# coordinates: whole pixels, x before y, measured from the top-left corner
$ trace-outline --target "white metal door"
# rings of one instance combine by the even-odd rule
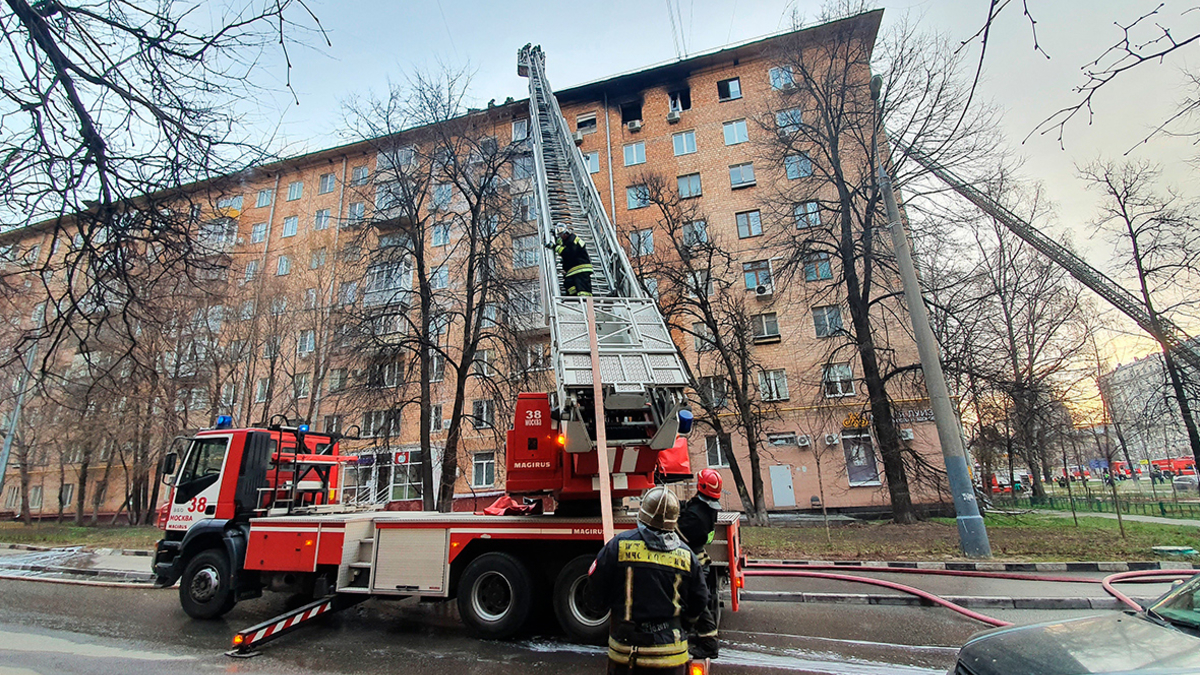
[[[769,467],[773,500],[775,508],[784,507],[792,507],[796,505],[791,471],[791,467],[787,465],[777,465]]]

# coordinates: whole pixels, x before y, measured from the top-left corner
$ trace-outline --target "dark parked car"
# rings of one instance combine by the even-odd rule
[[[948,675],[1077,675],[1102,673],[1132,675],[1175,675],[1200,673],[1200,577],[1200,573],[1161,597],[1144,610],[1032,625],[992,629],[973,636],[960,650],[956,666]]]

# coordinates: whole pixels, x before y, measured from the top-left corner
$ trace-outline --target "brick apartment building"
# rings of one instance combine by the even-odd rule
[[[391,306],[387,298],[413,290],[413,266],[378,257],[391,238],[379,139],[372,139],[268,164],[206,189],[200,234],[216,253],[203,282],[213,289],[207,300],[182,302],[178,313],[181,327],[162,354],[160,372],[169,382],[141,404],[148,432],[137,440],[160,456],[174,432],[211,425],[216,415],[230,414],[238,425],[253,424],[277,414],[309,420],[315,430],[361,428],[363,440],[344,443],[349,452],[373,456],[355,472],[358,498],[419,504],[419,412],[408,402],[418,381],[410,364],[388,363],[340,338],[350,309]],[[793,75],[780,69],[773,55],[786,34],[555,92],[608,212],[636,264],[671,248],[640,186],[653,174],[664,178],[704,214],[703,236],[721,241],[741,272],[721,281],[755,313],[753,356],[763,371],[752,385],[769,411],[761,462],[768,509],[807,509],[824,503],[839,509],[881,508],[889,503],[854,356],[831,360],[829,345],[846,311],[836,301],[807,287],[833,276],[828,259],[784,282],[771,267],[783,257],[769,231],[827,218],[817,199],[799,205],[794,220],[775,217],[772,186],[815,180],[808,157],[771,162],[762,148],[768,132],[758,122]],[[521,334],[520,355],[499,353],[512,345],[483,346],[463,402],[465,415],[455,487],[456,508],[481,509],[504,489],[504,395],[487,378],[512,382],[512,367],[549,390],[548,332],[534,321]],[[106,480],[97,512],[111,515],[121,510],[130,483],[118,455],[136,441],[104,442],[104,424],[79,439],[38,433],[27,456],[30,512],[37,515],[73,514],[81,447],[93,448],[89,481]],[[518,156],[506,185],[514,221],[506,231],[502,264],[518,277],[533,275],[542,250],[535,231],[530,162]],[[431,286],[449,302],[463,290],[462,230],[450,221],[432,226],[423,244]],[[69,235],[47,224],[0,235],[12,265],[49,266],[70,247]],[[903,445],[940,465],[940,451],[925,393],[914,390],[894,396]],[[519,146],[530,132],[526,102],[511,101],[467,114],[471,129],[501,146]],[[740,508],[727,466],[733,456],[747,473],[745,438],[707,435],[702,424],[691,436],[693,468],[716,467],[726,473],[726,508]],[[431,442],[440,448],[454,395],[445,363],[435,361],[430,378],[434,404]],[[916,348],[899,323],[886,330],[896,362],[916,363]],[[463,194],[434,183],[428,209],[464,210]],[[12,514],[20,505],[18,470],[10,463],[0,511]],[[704,375],[706,357],[693,335],[675,335],[684,357]],[[13,321],[27,328],[37,320],[34,297],[18,297]],[[873,44],[881,11],[846,19]],[[429,130],[415,129],[387,139],[389,149],[422,143]],[[109,417],[133,420],[125,396],[111,396]],[[830,39],[823,25],[801,31],[802,40]],[[541,301],[531,280],[525,306],[530,312]],[[935,500],[934,490],[913,486],[916,501]],[[447,344],[456,344],[458,324],[445,325]],[[642,282],[654,294],[658,281],[649,275]]]

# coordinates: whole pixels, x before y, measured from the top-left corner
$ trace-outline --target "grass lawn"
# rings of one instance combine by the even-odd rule
[[[1200,550],[1200,528],[1132,522],[1125,522],[1127,539],[1122,539],[1115,519],[1079,517],[1079,528],[1072,520],[1033,513],[1014,516],[989,514],[985,520],[994,557],[998,560],[1027,561],[1118,561],[1168,559],[1154,554],[1150,547],[1161,545],[1190,546]],[[823,527],[785,528],[742,527],[743,548],[751,558],[829,560],[940,560],[961,558],[954,519],[934,519],[914,525],[898,525],[886,522],[872,522],[832,527],[830,543]]]
[[[28,526],[15,522],[0,522],[0,542],[52,546],[83,545],[100,548],[143,549],[152,549],[157,541],[161,539],[162,531],[152,526],[129,527],[125,526],[103,527],[77,527],[73,525],[54,523],[36,523]]]

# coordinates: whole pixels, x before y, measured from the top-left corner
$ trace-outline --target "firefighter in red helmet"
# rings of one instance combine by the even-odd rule
[[[693,634],[689,642],[691,656],[698,659],[710,658],[715,659],[718,655],[717,627],[715,619],[718,602],[716,576],[711,567],[711,559],[705,548],[713,539],[717,517],[721,509],[719,500],[722,494],[722,477],[718,471],[710,468],[697,473],[697,494],[684,505],[678,519],[678,531],[680,536],[694,552],[703,568],[704,577],[709,589],[709,602],[693,627]]]

